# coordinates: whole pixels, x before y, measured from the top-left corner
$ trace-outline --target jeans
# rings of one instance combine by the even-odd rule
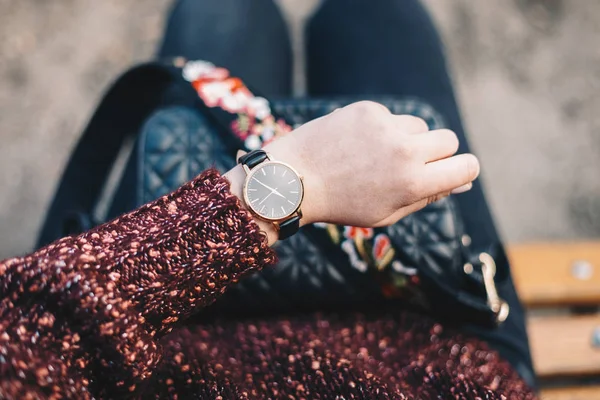
[[[308,95],[318,97],[391,95],[417,98],[431,104],[445,119],[446,125],[456,133],[460,141],[459,153],[470,152],[461,120],[439,35],[427,11],[419,0],[325,0],[309,22],[306,30]],[[270,0],[221,0],[214,2],[195,0],[178,0],[168,20],[165,35],[159,51],[159,57],[183,56],[190,59],[205,59],[228,69],[267,96],[287,97],[291,95],[292,59],[287,28],[275,4]],[[508,318],[498,329],[485,329],[465,325],[464,330],[481,338],[504,357],[530,385],[536,386],[526,331],[523,308],[517,296],[506,257],[483,191],[481,180],[476,180],[472,190],[457,197],[458,206],[475,249],[496,254],[497,273],[506,277],[505,284],[498,287],[499,295],[508,302],[511,310]]]

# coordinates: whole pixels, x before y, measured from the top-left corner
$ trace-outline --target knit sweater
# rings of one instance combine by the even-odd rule
[[[399,309],[375,311],[367,314],[350,313],[305,315],[257,320],[220,320],[193,324],[188,318],[217,300],[226,289],[245,276],[274,264],[277,258],[253,220],[229,189],[229,183],[215,171],[208,171],[175,192],[79,236],[66,237],[30,255],[0,262],[0,398],[14,399],[58,398],[97,399],[111,398],[288,399],[448,399],[530,399],[536,396],[503,359],[479,340],[444,327],[425,315]]]

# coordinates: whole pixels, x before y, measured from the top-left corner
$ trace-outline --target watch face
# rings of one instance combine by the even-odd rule
[[[246,202],[253,211],[260,216],[266,219],[273,220],[278,220],[286,218],[296,212],[303,198],[303,185],[301,180],[297,173],[290,167],[285,164],[277,162],[264,162],[252,169],[246,180],[244,194]]]

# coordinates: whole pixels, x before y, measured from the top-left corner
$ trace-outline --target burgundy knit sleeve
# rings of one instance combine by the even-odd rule
[[[64,238],[30,255],[0,262],[0,398],[90,398],[92,393],[101,397],[122,398],[126,393],[134,394],[148,379],[162,356],[156,341],[178,323],[213,301],[242,276],[275,262],[275,255],[249,214],[241,209],[238,199],[230,193],[228,181],[211,169],[173,193],[79,236]]]

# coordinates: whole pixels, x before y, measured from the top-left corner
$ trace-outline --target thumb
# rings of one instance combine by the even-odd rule
[[[455,191],[450,192],[446,192],[440,193],[420,200],[407,206],[401,208],[388,217],[376,224],[376,226],[388,226],[393,224],[397,222],[401,219],[409,215],[422,209],[428,205],[438,201],[448,196]],[[465,189],[462,191],[466,191],[469,189]]]

